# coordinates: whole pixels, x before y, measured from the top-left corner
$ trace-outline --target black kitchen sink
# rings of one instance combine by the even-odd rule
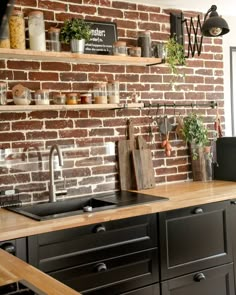
[[[148,195],[132,192],[124,191],[114,192],[115,193],[96,195],[83,197],[79,197],[70,199],[65,199],[62,201],[44,203],[25,206],[20,206],[8,207],[7,209],[28,217],[32,218],[39,221],[81,214],[85,212],[95,212],[100,211],[127,206],[135,205],[140,204],[151,202],[155,202],[167,200],[167,198],[161,197],[156,197]]]

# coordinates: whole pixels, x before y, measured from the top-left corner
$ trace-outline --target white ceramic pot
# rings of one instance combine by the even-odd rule
[[[75,53],[79,53],[83,54],[84,52],[85,43],[85,39],[78,40],[76,39],[72,39],[70,43],[71,47],[71,52]]]

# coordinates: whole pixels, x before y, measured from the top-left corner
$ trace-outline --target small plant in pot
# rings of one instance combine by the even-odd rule
[[[84,49],[85,43],[86,42],[90,40],[92,35],[91,24],[87,23],[82,19],[73,18],[65,21],[64,24],[61,29],[60,34],[60,41],[63,43],[72,45],[71,46],[71,51],[74,52],[80,53],[84,53]]]
[[[184,118],[184,122],[182,130],[182,134],[184,139],[190,146],[192,164],[193,180],[211,180],[208,178],[212,177],[212,171],[209,171],[209,161],[211,161],[211,153],[209,145],[208,130],[205,126],[202,119],[195,113],[191,113],[191,114]],[[211,167],[211,162],[210,165]]]

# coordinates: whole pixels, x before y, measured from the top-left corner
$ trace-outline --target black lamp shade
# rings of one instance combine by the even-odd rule
[[[217,12],[212,12],[209,18],[203,23],[202,28],[202,35],[204,36],[213,37],[217,37],[225,34],[229,32],[229,27],[226,21],[222,18],[218,16]],[[211,33],[211,29],[213,29],[214,28],[220,29],[220,33],[215,35]]]

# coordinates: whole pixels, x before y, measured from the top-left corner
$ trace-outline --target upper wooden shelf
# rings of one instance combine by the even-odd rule
[[[82,110],[100,110],[117,109],[140,108],[144,107],[144,103],[131,103],[129,104],[121,103],[119,104],[87,104],[67,105],[1,105],[0,108],[0,112],[10,112],[25,111],[23,112],[30,111],[46,111],[53,110],[57,111]]]
[[[9,49],[5,49],[1,48],[0,51],[0,59],[11,59],[30,60],[51,61],[80,63],[84,63],[103,64],[107,64],[130,65],[138,65],[140,66],[160,64],[162,59],[158,58],[135,57],[125,56],[104,55],[88,54],[80,54],[68,52],[35,51],[31,50]]]

